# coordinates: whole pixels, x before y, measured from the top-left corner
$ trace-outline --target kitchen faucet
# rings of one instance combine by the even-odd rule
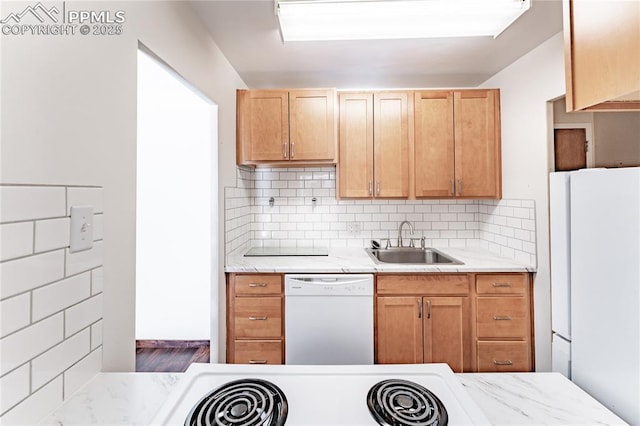
[[[405,224],[409,225],[410,229],[410,234],[413,235],[414,233],[414,226],[409,221],[405,220],[400,223],[398,230],[398,237],[397,241],[398,247],[403,247],[402,231],[403,227]]]

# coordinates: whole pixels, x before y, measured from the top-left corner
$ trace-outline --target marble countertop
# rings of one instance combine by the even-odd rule
[[[494,425],[618,425],[624,422],[578,387],[558,373],[467,373],[456,375],[489,420]],[[123,425],[148,425],[181,377],[181,373],[100,373],[60,407],[41,421],[41,425]]]
[[[440,251],[464,263],[460,265],[425,265],[403,264],[376,264],[362,248],[330,248],[328,256],[243,257],[244,251],[240,253],[229,255],[225,263],[225,272],[292,273],[368,273],[391,272],[505,272],[535,272],[535,267],[504,258],[483,250],[476,249],[440,248],[435,247]]]

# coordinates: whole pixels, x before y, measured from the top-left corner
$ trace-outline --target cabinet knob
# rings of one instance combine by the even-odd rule
[[[504,283],[493,282],[492,285],[495,288],[508,288],[512,287],[512,283],[508,282]]]
[[[291,142],[290,155],[291,159],[293,159],[295,155],[295,146],[294,142]]]
[[[249,285],[248,286],[253,288],[260,287],[265,287],[268,285],[265,283],[249,283]]]
[[[498,360],[493,360],[494,365],[499,366],[509,366],[513,365],[513,362],[510,360],[506,360],[502,361]]]
[[[462,179],[458,179],[458,195],[463,195],[463,192]]]
[[[289,145],[285,142],[284,144],[283,142],[283,156],[286,160],[288,154],[287,153],[287,145]]]
[[[369,195],[373,195],[373,181],[370,180],[369,183]]]
[[[265,360],[249,360],[249,364],[267,364],[267,361]]]

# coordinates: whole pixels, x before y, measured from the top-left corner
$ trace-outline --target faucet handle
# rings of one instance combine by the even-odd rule
[[[380,243],[381,245],[383,241],[386,241],[385,248],[385,249],[389,249],[391,246],[390,238],[382,238],[380,239]]]

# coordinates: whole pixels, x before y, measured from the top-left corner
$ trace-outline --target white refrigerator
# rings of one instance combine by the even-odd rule
[[[640,168],[590,169],[566,173],[552,173],[550,178],[552,299],[552,313],[554,370],[559,371],[564,367],[565,348],[569,348],[570,377],[579,386],[630,424],[640,424]],[[569,235],[563,246],[561,236]],[[565,192],[564,201],[560,195],[563,187]],[[564,226],[559,222],[562,217],[566,218]]]

